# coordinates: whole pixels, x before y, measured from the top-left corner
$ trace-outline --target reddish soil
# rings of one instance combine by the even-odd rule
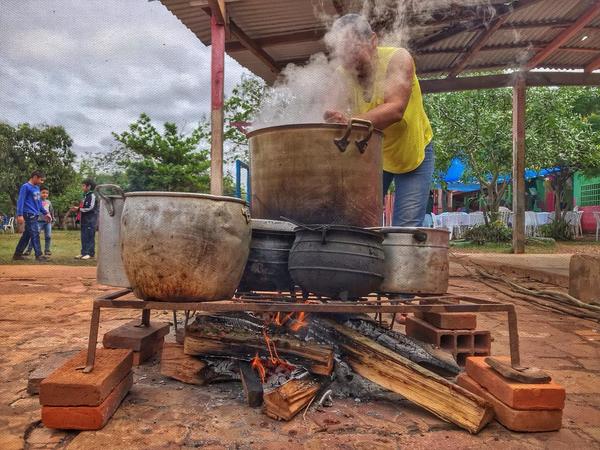
[[[542,310],[519,300],[511,299],[466,276],[455,268],[450,291],[517,303],[518,307],[523,363],[549,370],[555,381],[566,387],[567,397],[562,429],[558,432],[525,434],[511,433],[495,421],[474,437],[395,396],[373,401],[335,400],[332,407],[317,411],[313,409],[287,423],[273,421],[257,410],[244,405],[240,383],[226,383],[203,387],[187,385],[160,377],[157,361],[135,368],[134,386],[112,419],[100,432],[68,432],[45,429],[40,423],[40,408],[37,397],[26,393],[27,377],[46,356],[55,352],[84,348],[87,341],[92,298],[112,288],[96,285],[93,267],[33,266],[0,266],[0,448],[82,448],[208,448],[275,449],[367,448],[371,450],[382,448],[450,449],[461,448],[563,448],[568,449],[597,448],[600,440],[600,327],[597,323]],[[507,329],[503,315],[486,315],[479,316],[479,328],[491,330],[495,340],[492,345],[493,354],[507,354]],[[135,312],[124,310],[102,310],[101,332],[105,332],[137,317]],[[171,313],[153,312],[153,318],[168,322]],[[173,341],[173,333],[166,340]]]

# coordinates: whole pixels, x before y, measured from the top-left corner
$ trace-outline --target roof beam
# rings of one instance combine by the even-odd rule
[[[600,52],[599,55],[586,65],[584,70],[586,73],[590,73],[594,71],[595,70],[600,69]]]
[[[484,46],[479,51],[481,52],[503,50],[530,50],[538,51],[545,47],[546,43],[538,41],[531,41],[531,42],[512,44],[504,44]],[[448,47],[450,48],[438,49],[426,49],[415,52],[414,54],[418,56],[423,56],[441,54],[453,54],[460,53],[465,49],[462,47]],[[570,51],[576,53],[598,53],[600,50],[599,48],[585,47],[567,47],[565,46],[558,49],[562,51]]]
[[[420,81],[421,89],[423,93],[435,93],[495,88],[512,87],[517,73],[509,74],[452,78],[424,80]],[[596,74],[555,72],[526,72],[524,75],[527,87],[546,86],[596,86],[600,85],[600,74]]]
[[[225,0],[208,0],[212,13],[216,20],[217,24],[222,25],[226,25],[228,22],[227,11],[225,5]]]
[[[339,16],[341,16],[345,14],[344,7],[342,0],[332,0],[332,3],[334,8]]]
[[[454,78],[465,68],[484,46],[496,31],[505,23],[509,16],[507,13],[506,15],[495,18],[490,26],[490,27],[480,33],[473,43],[468,52],[465,53],[458,57],[458,60],[448,75],[448,78]]]
[[[280,68],[271,56],[259,45],[256,42],[243,32],[232,19],[229,20],[229,26],[231,33],[234,34],[242,45],[262,62],[275,74],[280,73]]]
[[[524,65],[524,70],[530,70],[536,67],[550,56],[563,45],[574,37],[588,24],[596,17],[600,14],[600,0],[596,0],[573,24],[564,30],[545,47]]]
[[[268,36],[254,40],[256,44],[261,47],[278,46],[276,45],[292,44],[308,42],[313,42],[321,40],[325,34],[326,30],[324,28],[284,34]],[[227,52],[237,52],[246,50],[246,47],[239,42],[228,42],[226,45]]]

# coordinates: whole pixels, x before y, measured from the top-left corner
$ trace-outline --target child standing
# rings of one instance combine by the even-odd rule
[[[49,189],[45,187],[40,188],[41,201],[42,207],[48,211],[51,217],[51,221],[47,222],[45,217],[41,213],[38,217],[38,223],[39,233],[44,232],[45,244],[44,249],[44,253],[47,257],[51,255],[51,236],[52,224],[55,218],[54,211],[51,201],[48,199],[49,195]],[[30,255],[33,247],[33,241],[31,239],[29,245],[23,255]]]
[[[13,260],[24,260],[23,252],[31,239],[35,253],[36,260],[43,262],[48,260],[47,256],[42,255],[41,247],[39,237],[38,219],[41,213],[47,222],[51,221],[51,216],[41,203],[41,199],[39,186],[45,181],[45,175],[40,171],[34,171],[28,181],[21,186],[19,193],[17,204],[17,224],[26,226],[13,255]]]
[[[82,184],[82,188],[84,196],[80,207],[75,207],[70,210],[80,212],[81,234],[81,254],[75,257],[77,259],[90,259],[95,257],[95,235],[98,213],[98,202],[94,190],[96,185],[94,181],[90,179],[85,179]]]

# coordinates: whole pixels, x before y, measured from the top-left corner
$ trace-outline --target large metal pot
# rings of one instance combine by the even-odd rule
[[[384,234],[383,248],[385,255],[385,278],[380,288],[381,292],[392,294],[445,294],[448,288],[449,268],[448,256],[449,238],[449,232],[441,229],[397,227],[375,228]]]
[[[318,295],[346,300],[363,296],[376,291],[383,280],[384,264],[384,254],[382,246],[383,237],[381,233],[360,228],[336,225],[308,225],[296,228],[296,238],[290,252],[289,269],[293,279],[304,291]]]
[[[372,227],[380,225],[382,216],[382,159],[381,150],[383,135],[379,130],[374,130],[371,122],[353,119],[348,126],[337,124],[307,124],[276,126],[255,130],[248,134],[249,140],[251,175],[251,204],[253,217],[277,220],[284,216],[302,223],[325,223]]]
[[[231,298],[240,281],[248,257],[251,232],[249,211],[244,201],[235,198],[189,193],[149,192],[135,192],[125,194],[126,199],[121,222],[121,248],[124,267],[134,293],[142,299],[164,301],[211,301]]]
[[[242,292],[259,291],[287,291],[293,289],[293,283],[288,270],[288,263],[289,253],[295,238],[294,230],[295,226],[288,222],[258,219],[252,219],[252,237],[249,257],[238,290]]]
[[[98,225],[98,236],[97,281],[101,284],[118,287],[129,287],[129,282],[125,273],[121,257],[120,237],[121,217],[125,200],[125,196],[123,191],[119,186],[110,184],[105,184],[96,186],[95,192],[100,199]]]

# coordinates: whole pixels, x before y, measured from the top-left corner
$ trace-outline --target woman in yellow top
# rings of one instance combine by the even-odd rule
[[[414,62],[408,51],[402,48],[378,47],[378,39],[365,18],[355,14],[349,14],[337,19],[325,39],[333,57],[340,60],[344,88],[351,106],[353,116],[369,120],[378,128],[384,130],[383,153],[383,191],[385,196],[393,180],[395,187],[393,226],[422,226],[426,211],[434,165],[434,157],[431,126],[424,110],[420,87],[415,70]],[[346,123],[349,118],[341,111],[327,111],[324,116],[327,122]]]

